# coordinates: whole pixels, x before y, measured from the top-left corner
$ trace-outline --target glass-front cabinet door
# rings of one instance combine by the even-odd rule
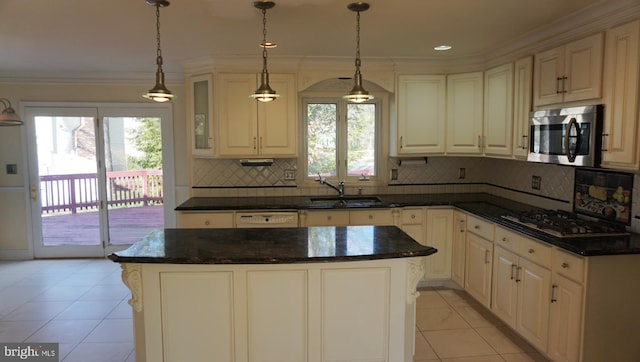
[[[212,99],[212,87],[213,83],[212,78],[212,74],[204,74],[206,75],[191,76],[189,82],[190,104],[190,120],[191,130],[192,152],[194,156],[210,157],[214,155],[213,144],[213,129],[212,116],[213,112]]]

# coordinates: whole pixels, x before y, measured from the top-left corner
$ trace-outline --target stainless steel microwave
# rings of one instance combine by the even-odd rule
[[[603,112],[603,105],[586,106],[536,111],[531,113],[529,128],[529,146],[528,161],[578,166],[598,167],[601,159]]]

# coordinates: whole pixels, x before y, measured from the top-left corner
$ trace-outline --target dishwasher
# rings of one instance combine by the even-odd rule
[[[298,213],[292,211],[288,212],[282,211],[277,212],[236,212],[236,228],[275,228],[298,227]]]

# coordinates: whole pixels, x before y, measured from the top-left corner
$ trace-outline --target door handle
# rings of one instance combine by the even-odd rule
[[[564,140],[565,154],[567,157],[569,162],[573,163],[578,155],[581,144],[580,131],[580,126],[575,118],[571,118],[567,126]],[[574,149],[572,152],[571,148],[572,144],[570,141],[571,138],[575,138]],[[575,136],[572,136],[571,133],[572,129],[575,129]]]
[[[36,186],[32,185],[30,189],[30,194],[32,201],[37,201],[37,190]]]

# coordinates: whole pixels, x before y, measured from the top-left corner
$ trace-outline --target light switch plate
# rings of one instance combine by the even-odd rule
[[[17,174],[17,165],[15,164],[7,164],[6,167],[6,173],[9,174]]]
[[[541,188],[541,177],[539,176],[533,175],[532,178],[532,183],[531,185],[532,189],[536,190],[540,190]]]
[[[284,180],[287,181],[294,181],[296,176],[295,175],[295,170],[293,169],[286,169],[284,172]]]

